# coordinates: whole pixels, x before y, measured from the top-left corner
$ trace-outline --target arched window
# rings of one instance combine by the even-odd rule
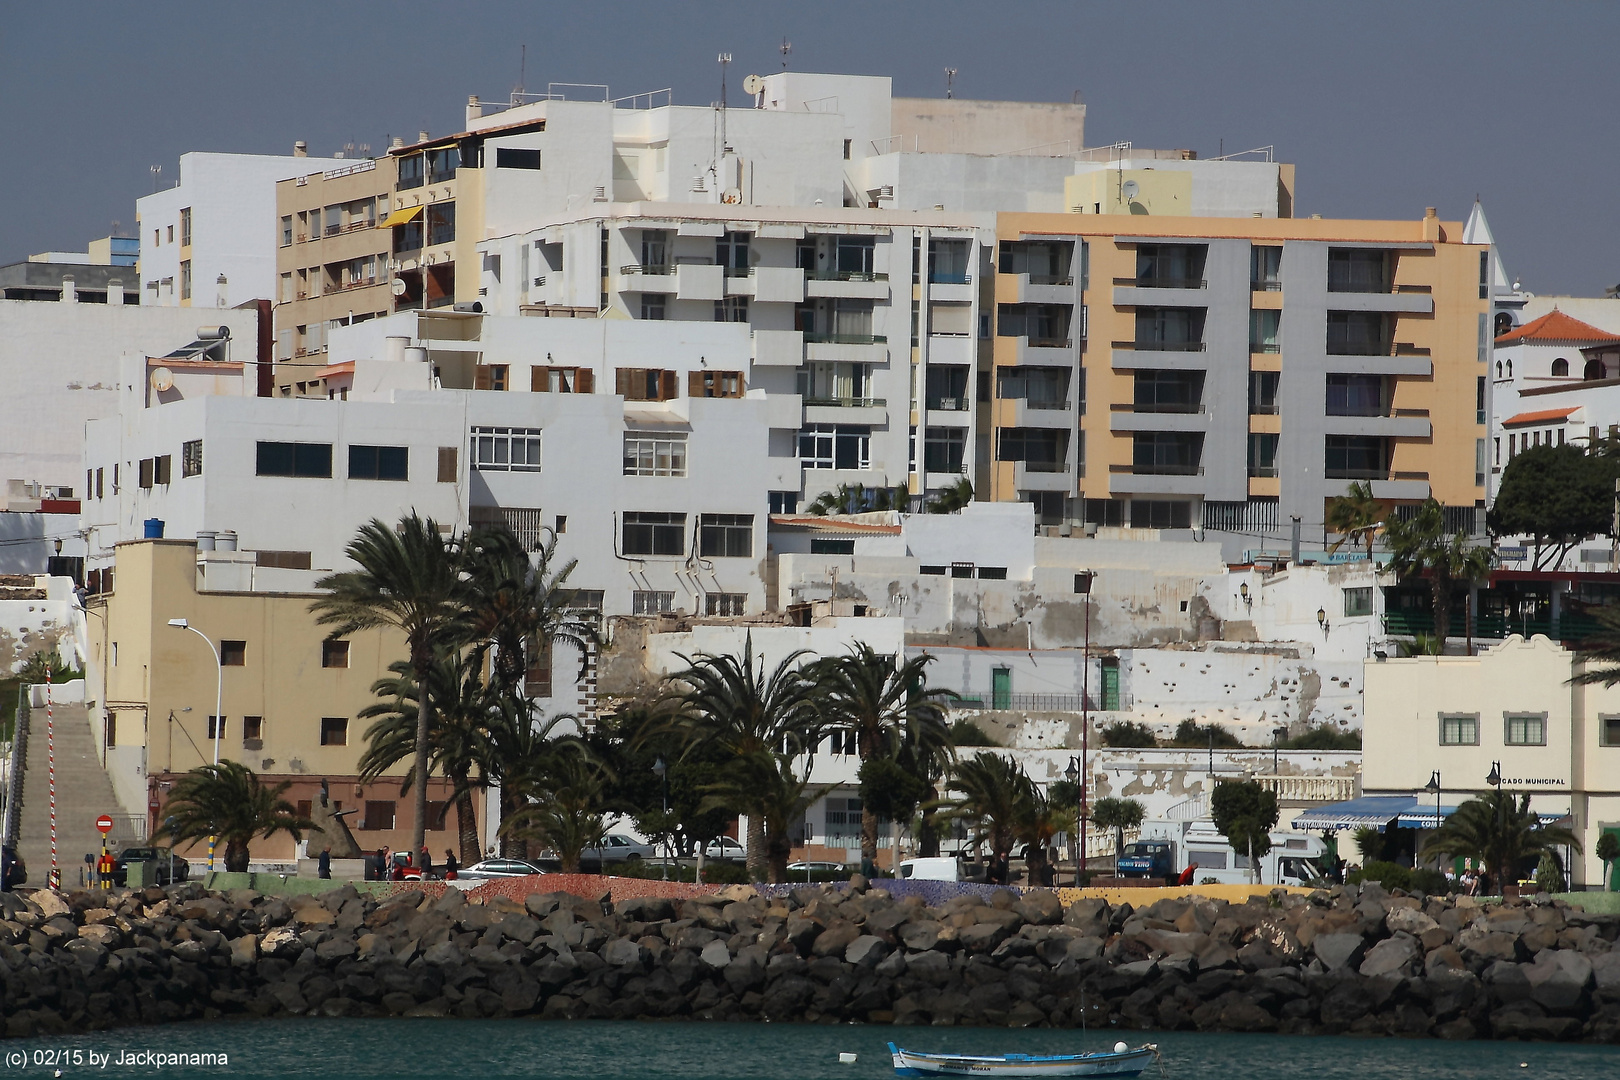
[[[1586,361],[1582,377],[1587,380],[1600,380],[1606,378],[1606,366],[1602,359],[1594,357]]]
[[[1551,367],[1551,374],[1555,377],[1564,377],[1569,375],[1569,364],[1566,358],[1561,357],[1553,360]]]
[[[1503,375],[1503,366],[1501,361],[1497,361],[1496,366],[1496,376],[1500,379]]]
[[[1507,362],[1507,369],[1506,373],[1508,378],[1512,378],[1513,374],[1512,362],[1510,358]]]
[[[1512,315],[1506,312],[1500,312],[1495,316],[1494,325],[1495,336],[1500,337],[1512,331],[1514,325]]]

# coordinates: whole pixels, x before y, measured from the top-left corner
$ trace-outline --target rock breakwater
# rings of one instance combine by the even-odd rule
[[[646,895],[615,901],[606,890],[478,896],[413,889],[378,899],[345,887],[314,896],[276,897],[245,890],[211,894],[196,884],[114,893],[0,894],[0,1008],[6,1036],[18,1037],[227,1016],[422,1016],[733,1020],[1345,1033],[1620,1042],[1620,916],[1593,915],[1555,901],[1490,903],[1389,894],[1374,884],[1301,895],[1278,892],[1239,903],[1196,897],[1167,898],[1139,907],[1084,898],[1066,906],[1050,892],[965,894],[930,907],[918,896],[897,899],[857,878],[848,888],[804,887],[766,897],[743,885],[678,900]]]

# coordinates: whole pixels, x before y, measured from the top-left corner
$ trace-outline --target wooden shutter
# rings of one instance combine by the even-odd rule
[[[634,369],[615,368],[616,384],[615,393],[619,396],[631,399],[630,387]]]
[[[475,367],[475,377],[474,390],[489,390],[491,387],[491,374],[489,368],[484,365],[479,365]]]
[[[688,396],[693,398],[706,396],[703,388],[704,372],[695,370],[688,372]]]
[[[156,484],[165,485],[171,483],[171,455],[163,455],[154,459],[154,480]]]
[[[437,481],[441,483],[454,483],[458,479],[457,456],[457,447],[438,447],[438,458]]]
[[[549,369],[541,366],[531,366],[531,392],[545,392],[549,390]]]
[[[576,375],[576,392],[585,394],[594,393],[594,372],[587,368],[579,368]]]
[[[669,370],[661,370],[658,374],[659,391],[658,400],[670,400],[679,396],[676,373]]]

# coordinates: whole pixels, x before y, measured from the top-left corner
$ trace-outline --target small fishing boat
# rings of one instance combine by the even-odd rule
[[[1040,1055],[1012,1054],[988,1056],[925,1053],[903,1050],[891,1042],[889,1046],[896,1074],[901,1077],[963,1076],[1114,1077],[1135,1077],[1141,1074],[1158,1055],[1158,1048],[1152,1044],[1131,1048],[1121,1041],[1112,1050],[1070,1055]]]

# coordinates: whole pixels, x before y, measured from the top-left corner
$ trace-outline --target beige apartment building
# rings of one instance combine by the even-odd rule
[[[328,329],[388,314],[393,308],[390,268],[393,229],[380,227],[390,214],[396,169],[395,158],[363,159],[276,183],[277,249],[276,333],[277,384],[296,386],[299,397],[314,393],[325,396],[322,371],[326,366],[326,337]]]
[[[1445,813],[1469,797],[1489,791],[1493,765],[1502,790],[1531,795],[1531,808],[1545,815],[1570,815],[1570,827],[1582,840],[1583,852],[1573,854],[1570,869],[1574,888],[1601,888],[1604,868],[1594,849],[1604,832],[1620,833],[1620,687],[1569,685],[1569,679],[1587,668],[1569,651],[1539,634],[1527,641],[1515,635],[1475,656],[1427,656],[1366,661],[1362,788],[1365,795],[1416,795],[1416,818],[1438,802]],[[1438,794],[1424,790],[1436,773],[1440,781]],[[1620,887],[1620,866],[1614,866],[1610,888]]]
[[[980,397],[992,406],[980,412],[981,486],[988,498],[1033,501],[1045,523],[1082,518],[1090,524],[1284,535],[1296,516],[1308,534],[1321,536],[1325,504],[1355,481],[1369,481],[1376,498],[1411,505],[1432,495],[1447,507],[1459,528],[1473,529],[1483,501],[1489,320],[1488,247],[1462,243],[1462,226],[1429,214],[1414,221],[1356,221],[1289,218],[1194,218],[1174,215],[1191,198],[1188,176],[1149,169],[1071,177],[1066,192],[1070,214],[999,214],[992,371],[981,370]],[[1292,204],[1288,169],[1278,206]]]
[[[286,798],[298,804],[317,799],[324,780],[362,848],[409,847],[412,831],[411,799],[398,788],[408,763],[377,782],[362,785],[356,776],[369,722],[357,714],[376,700],[370,688],[405,651],[403,640],[393,632],[373,631],[333,640],[310,614],[312,573],[257,565],[255,552],[199,550],[194,540],[151,540],[118,544],[112,589],[90,602],[93,659],[106,675],[102,729],[108,770],[127,803],[135,787],[143,788],[150,829],[160,828],[166,795],[177,777],[214,759],[216,675],[223,672],[218,757],[243,762],[268,783],[293,782]],[[430,845],[436,859],[454,842],[455,817],[441,821],[448,785],[437,777],[430,782]],[[280,834],[253,844],[254,859],[280,861],[294,857],[293,840]],[[220,666],[198,634],[169,625],[171,619],[185,619],[219,651]]]

